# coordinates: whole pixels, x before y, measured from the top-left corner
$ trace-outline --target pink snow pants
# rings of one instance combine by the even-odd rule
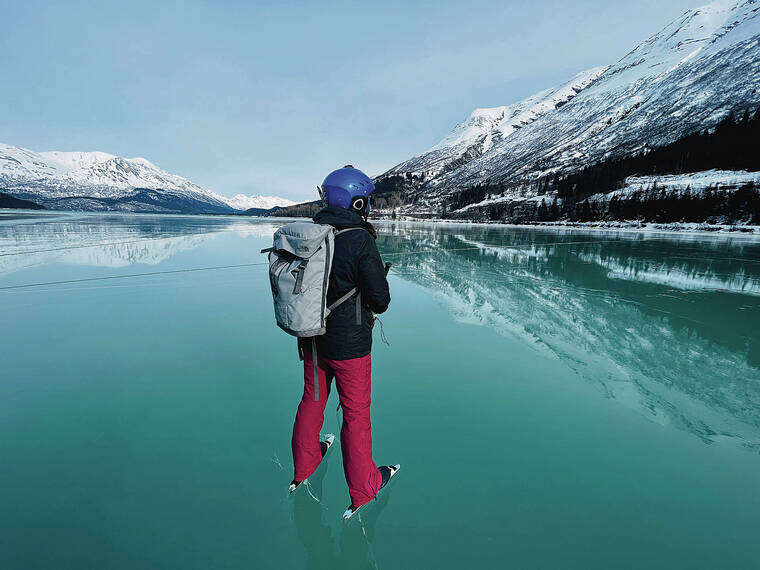
[[[343,414],[341,437],[344,471],[353,507],[358,507],[370,501],[376,496],[381,484],[381,475],[372,458],[371,420],[370,415],[371,393],[371,355],[347,360],[334,360],[318,357],[319,401],[314,400],[314,371],[311,347],[304,347],[304,391],[295,419],[292,440],[292,448],[295,471],[294,480],[301,481],[311,476],[321,461],[321,450],[319,436],[324,420],[324,412],[331,382],[335,378]]]

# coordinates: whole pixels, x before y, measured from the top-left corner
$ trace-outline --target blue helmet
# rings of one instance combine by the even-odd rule
[[[374,182],[365,174],[351,165],[347,165],[330,173],[324,180],[320,190],[322,198],[326,201],[329,206],[336,206],[344,209],[348,209],[362,215],[368,215],[370,208],[370,200],[369,196],[375,189]]]

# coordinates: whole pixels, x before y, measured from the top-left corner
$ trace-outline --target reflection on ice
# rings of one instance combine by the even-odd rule
[[[434,292],[459,321],[488,326],[545,354],[561,359],[573,371],[596,384],[610,397],[649,416],[654,421],[691,432],[707,443],[729,438],[750,449],[760,450],[760,306],[755,296],[760,292],[760,243],[752,241],[647,238],[639,235],[568,234],[476,227],[455,231],[432,226],[391,224],[380,239],[383,252],[408,251],[410,255],[394,255],[395,273]]]
[[[710,259],[700,267],[694,260],[673,259],[663,260],[622,258],[615,256],[604,257],[598,254],[581,254],[579,258],[589,263],[593,263],[609,270],[608,277],[659,284],[682,290],[718,290],[756,295],[760,295],[760,278],[756,275],[746,274],[744,268],[740,268],[733,272],[722,273],[714,270],[715,260]]]
[[[273,234],[279,224],[243,218],[182,216],[63,214],[46,214],[12,219],[0,218],[0,274],[5,274],[32,266],[54,263],[116,268],[136,264],[157,265],[180,252],[194,249],[224,232],[233,231],[242,237],[264,237]]]
[[[655,236],[624,232],[541,231],[490,226],[398,223],[378,224],[380,249],[394,265],[393,275],[418,283],[440,299],[459,321],[487,326],[524,344],[539,355],[559,359],[571,370],[595,384],[611,398],[650,417],[654,421],[688,431],[707,443],[728,440],[760,452],[760,241],[730,236]],[[180,252],[198,248],[227,231],[243,237],[269,237],[283,221],[228,217],[74,214],[49,214],[0,219],[0,276],[34,265],[57,263],[118,268],[136,263],[157,265]]]

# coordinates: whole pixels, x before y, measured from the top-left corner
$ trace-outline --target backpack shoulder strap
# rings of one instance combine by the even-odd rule
[[[327,307],[328,312],[332,312],[336,308],[352,297],[356,295],[357,299],[356,301],[357,305],[357,323],[360,324],[360,294],[357,287],[354,287]],[[340,234],[355,230],[359,230],[368,231],[362,227],[350,227],[337,231],[334,235],[336,236]]]
[[[349,291],[335,301],[328,307],[328,311],[331,312],[337,307],[358,293],[358,288],[354,287]]]
[[[341,234],[347,232],[355,230],[361,230],[368,231],[364,228],[360,227],[353,227],[349,228],[345,228],[336,232],[335,233],[336,236]]]

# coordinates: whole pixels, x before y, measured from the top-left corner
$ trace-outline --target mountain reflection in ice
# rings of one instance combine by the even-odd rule
[[[63,213],[59,214],[39,214],[16,218],[4,224],[0,217],[0,275],[33,266],[54,263],[114,268],[137,264],[157,265],[179,252],[194,249],[224,232],[233,231],[242,237],[249,236],[259,237],[271,235],[279,224],[262,222],[245,218],[182,216],[76,214]]]
[[[691,432],[707,443],[729,438],[747,448],[760,451],[760,242],[741,238],[692,236],[658,236],[623,233],[548,232],[479,227],[389,224],[379,239],[382,252],[406,251],[410,254],[388,256],[395,263],[394,273],[434,292],[460,321],[488,326],[563,362],[577,374],[597,384],[608,396],[647,415],[654,420]]]
[[[760,452],[760,241],[733,236],[649,235],[621,232],[542,231],[491,226],[402,223],[380,223],[378,243],[382,253],[394,264],[393,275],[419,284],[439,298],[459,321],[488,326],[536,351],[536,357],[558,358],[571,370],[598,386],[605,394],[659,422],[688,431],[708,443],[727,440]],[[32,266],[59,263],[117,268],[137,263],[156,265],[180,252],[200,247],[226,231],[245,237],[269,237],[283,221],[225,217],[79,214],[67,213],[0,218],[0,276]]]

